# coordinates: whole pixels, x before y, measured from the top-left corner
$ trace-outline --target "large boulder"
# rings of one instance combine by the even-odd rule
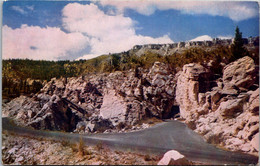
[[[113,123],[113,125],[117,125],[120,122],[125,122],[126,118],[127,108],[126,104],[123,99],[123,97],[116,94],[115,90],[108,90],[108,91],[104,96],[103,103],[100,110],[100,116],[104,119],[110,119]]]
[[[169,150],[171,151],[166,152],[163,157],[158,163],[157,165],[190,165],[191,163],[186,157],[177,151],[173,150]]]
[[[256,81],[257,77],[256,75],[257,71],[256,70],[256,66],[253,59],[247,56],[244,57],[239,59],[238,60],[231,63],[224,67],[223,76],[224,89],[225,88],[229,88],[233,86],[234,86],[242,90],[250,88]]]
[[[224,117],[228,117],[233,118],[237,116],[241,113],[243,112],[243,106],[248,98],[248,95],[240,95],[242,96],[235,98],[237,99],[232,99],[222,102],[221,103],[217,111],[219,111],[222,116]]]

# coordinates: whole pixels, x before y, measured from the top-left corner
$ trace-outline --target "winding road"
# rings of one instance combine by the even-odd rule
[[[116,150],[122,150],[137,151],[145,153],[154,154],[163,154],[169,150],[173,149],[178,151],[184,155],[190,160],[199,162],[215,164],[256,164],[258,161],[258,157],[251,155],[235,152],[226,151],[219,149],[212,145],[205,142],[200,135],[197,134],[190,129],[184,124],[180,122],[176,121],[170,121],[161,123],[147,129],[139,131],[127,133],[120,133],[98,134],[82,134],[68,133],[53,131],[34,130],[30,128],[23,127],[15,125],[7,118],[2,118],[3,130],[14,132],[20,135],[28,135],[38,137],[45,137],[56,140],[63,140],[70,141],[76,143],[81,137],[84,141],[86,145],[95,145],[101,143],[104,145]]]

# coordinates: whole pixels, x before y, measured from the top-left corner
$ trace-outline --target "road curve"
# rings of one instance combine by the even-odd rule
[[[64,140],[73,142],[77,142],[81,137],[87,145],[95,145],[99,143],[114,149],[121,150],[127,150],[136,151],[153,154],[162,154],[168,151],[173,149],[178,151],[183,154],[189,159],[193,161],[209,163],[214,164],[256,164],[258,161],[258,157],[251,155],[235,152],[226,151],[219,149],[212,145],[205,142],[202,137],[197,134],[190,129],[184,124],[180,122],[176,121],[163,122],[145,130],[128,133],[120,133],[98,134],[83,134],[67,133],[54,131],[32,130],[34,129],[14,125],[9,118],[2,118],[3,130],[7,131],[14,132],[21,135],[28,135],[38,137],[47,137],[51,139],[58,140]]]

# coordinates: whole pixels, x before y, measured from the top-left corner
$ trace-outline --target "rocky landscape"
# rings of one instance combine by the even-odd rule
[[[147,155],[130,152],[114,151],[101,144],[94,146],[85,146],[80,147],[80,143],[70,144],[65,141],[60,141],[60,142],[43,139],[36,139],[24,137],[20,137],[16,135],[8,134],[3,134],[2,156],[2,160],[5,164],[16,165],[108,165],[112,164],[119,165],[155,165],[160,160],[160,156]]]
[[[258,68],[250,57],[244,57],[225,66],[223,70],[223,77],[218,78],[213,84],[214,86],[210,88],[210,70],[198,64],[188,64],[183,67],[183,70],[178,78],[176,90],[176,101],[179,103],[181,116],[189,126],[191,128],[200,134],[203,135],[207,142],[219,145],[230,150],[242,151],[257,154],[259,150],[259,99]]]
[[[258,72],[259,68],[250,57],[246,56],[229,64],[223,64],[222,74],[218,75],[213,73],[214,62],[200,64],[192,63],[184,65],[181,71],[174,73],[166,64],[159,62],[155,62],[152,68],[148,69],[138,68],[134,70],[88,75],[78,77],[64,78],[58,79],[54,78],[44,86],[40,92],[31,97],[21,96],[3,104],[3,116],[13,117],[16,123],[20,125],[32,127],[36,129],[61,130],[68,132],[90,133],[97,132],[123,132],[146,128],[153,124],[155,119],[173,119],[180,116],[179,120],[182,120],[192,129],[203,136],[207,142],[211,143],[223,148],[234,151],[239,151],[257,155],[259,150],[259,76]],[[2,153],[6,155],[6,150]],[[143,124],[144,120],[148,123]]]
[[[43,87],[40,93],[36,94],[31,98],[22,96],[11,101],[3,106],[3,116],[15,117],[18,124],[31,126],[37,129],[61,130],[70,132],[75,131],[94,132],[98,130],[102,132],[109,129],[130,127],[137,124],[141,120],[154,117],[161,118],[168,118],[172,117],[172,107],[174,104],[174,89],[177,81],[164,64],[158,62],[149,70],[138,69],[127,72],[117,72],[106,74],[93,75],[75,78],[61,79],[53,79]]]

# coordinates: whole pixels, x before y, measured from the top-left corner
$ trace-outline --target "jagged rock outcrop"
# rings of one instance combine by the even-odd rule
[[[107,118],[112,120],[114,125],[118,124],[122,122],[133,125],[138,121],[150,117],[154,117],[163,118],[169,116],[171,112],[171,106],[173,105],[174,93],[174,88],[176,81],[173,76],[170,72],[169,68],[164,64],[159,62],[155,62],[154,66],[149,70],[145,70],[141,68],[127,72],[117,72],[109,74],[106,79],[106,84],[103,89],[107,91],[103,94],[104,98],[101,108],[100,114],[103,118]],[[114,108],[111,104],[116,106]]]
[[[215,87],[210,87],[210,82],[215,81],[210,79],[209,73],[205,67],[195,64],[189,64],[185,65],[178,79],[176,93],[176,100],[180,107],[180,113],[188,125],[197,132],[203,135],[206,140],[211,143],[226,147],[231,150],[237,150],[245,152],[256,153],[258,152],[254,139],[258,139],[259,127],[259,89],[256,84],[256,66],[250,57],[244,57],[234,62],[227,65],[223,70],[223,77],[218,79],[217,82],[223,80],[224,87],[217,83]],[[199,78],[201,74],[209,79],[196,80],[195,78]]]
[[[37,129],[45,129],[69,131],[73,131],[73,130],[76,126],[79,120],[79,118],[71,109],[68,105],[67,103],[63,102],[61,98],[58,96],[54,94],[55,95],[51,96],[50,100],[44,104],[40,111],[37,112],[37,113],[34,117],[30,119],[29,123],[26,125],[31,126]]]
[[[2,114],[3,117],[15,117],[17,123],[22,124],[26,124],[29,120],[30,119],[34,117],[41,108],[41,106],[39,102],[32,99],[32,98],[24,96],[20,96],[20,97],[14,99],[10,101],[10,102],[3,105]]]
[[[98,128],[111,129],[124,122],[125,126],[135,124],[140,120],[151,117],[163,118],[167,118],[171,116],[172,107],[174,103],[174,95],[176,80],[174,76],[166,65],[157,61],[150,70],[139,68],[125,72],[118,71],[108,74],[87,75],[76,78],[75,77],[58,79],[54,78],[43,87],[40,93],[26,100],[32,100],[28,103],[36,103],[37,107],[31,114],[29,109],[35,106],[28,106],[28,109],[24,109],[24,104],[20,104],[23,97],[16,99],[4,106],[4,112],[10,111],[15,113],[6,113],[15,118],[19,109],[24,110],[25,114],[29,114],[34,117],[28,117],[22,123],[36,128],[61,130],[70,131],[79,131],[90,132],[99,131]],[[18,107],[15,109],[12,107]]]
[[[15,118],[15,122],[20,125],[29,126],[33,127],[37,129],[45,129],[56,130],[71,131],[75,128],[80,118],[70,109],[68,105],[61,100],[61,98],[54,94],[53,96],[48,95],[44,94],[34,95],[34,98],[30,98],[25,96],[21,96],[17,98],[6,104],[3,108],[3,114],[6,116]]]

